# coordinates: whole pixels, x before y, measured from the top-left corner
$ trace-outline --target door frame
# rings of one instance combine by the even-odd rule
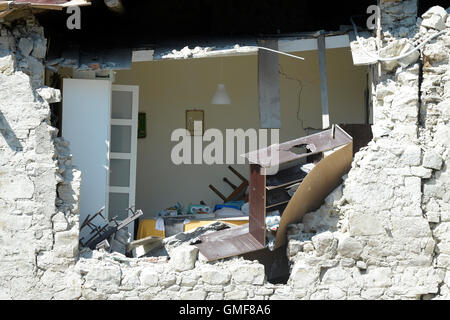
[[[137,145],[138,123],[139,101],[139,86],[129,85],[111,85],[111,97],[113,91],[121,91],[132,92],[132,120],[124,119],[112,119],[112,108],[111,106],[110,122],[111,120],[110,127],[114,125],[131,126],[131,148],[130,153],[115,153],[111,152],[111,141],[109,141],[108,151],[108,162],[109,164],[111,159],[130,159],[130,176],[129,187],[120,187],[110,186],[109,177],[108,173],[108,188],[106,208],[108,213],[108,218],[112,218],[109,211],[109,195],[111,192],[116,193],[129,193],[129,206],[135,206],[136,194],[136,180],[137,158]],[[131,236],[132,241],[134,237],[134,221],[127,226]],[[112,96],[111,98],[111,105],[112,103]]]

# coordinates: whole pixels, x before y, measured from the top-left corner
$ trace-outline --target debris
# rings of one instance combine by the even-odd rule
[[[170,255],[170,262],[173,266],[176,271],[185,271],[193,269],[195,265],[197,259],[198,249],[197,247],[188,245],[184,245],[174,249]]]
[[[91,217],[88,215],[82,224],[80,230],[86,227],[90,228],[91,230],[90,234],[95,234],[85,242],[83,242],[84,237],[80,239],[80,245],[83,247],[88,247],[92,250],[94,250],[98,244],[104,240],[109,238],[110,242],[111,250],[126,253],[126,240],[124,239],[123,232],[129,232],[125,231],[119,232],[119,231],[144,214],[141,210],[133,211],[132,207],[127,208],[127,211],[132,213],[128,217],[119,223],[115,217],[109,220],[103,217],[102,213],[105,207],[103,207]],[[106,223],[103,227],[99,227],[92,222],[95,217],[101,216]]]
[[[162,246],[162,239],[163,238],[150,236],[142,239],[137,240],[132,242],[127,245],[127,252],[131,253],[133,257],[139,258],[144,256],[150,251],[158,247]]]
[[[421,26],[438,30],[440,31],[445,29],[445,24],[448,14],[445,9],[439,6],[435,6],[426,11],[422,16],[423,20],[422,21]]]
[[[104,240],[100,242],[100,243],[96,245],[95,249],[98,250],[102,249],[109,252],[110,248],[110,245],[107,239]]]
[[[209,206],[203,205],[189,205],[187,212],[189,214],[207,214],[211,212],[211,208]]]
[[[201,243],[195,244],[208,261],[239,255],[259,250],[267,246],[271,249],[276,249],[286,243],[287,226],[293,223],[299,222],[306,213],[316,210],[341,181],[344,174],[350,169],[353,155],[353,139],[339,126],[335,124],[334,128],[311,135],[251,152],[244,155],[250,162],[249,205],[249,225],[222,231],[215,234],[200,237]],[[323,159],[316,163],[303,168],[310,173],[304,172],[300,163],[306,159],[311,159],[317,157]],[[288,188],[297,183],[301,183],[292,197],[288,194]],[[277,211],[281,218],[266,216],[266,212]],[[337,241],[332,252],[336,252]]]
[[[218,218],[224,218],[237,217],[248,216],[248,211],[247,214],[240,210],[233,208],[224,207],[214,212],[217,219]]]
[[[227,197],[225,196],[212,185],[209,185],[209,188],[214,192],[226,203],[232,202],[246,198],[246,191],[249,185],[248,180],[232,167],[228,165],[228,169],[233,173],[242,181],[240,185],[236,186],[232,183],[225,177],[224,176],[223,181],[230,185],[233,190],[233,192]],[[215,210],[219,209],[216,205]]]

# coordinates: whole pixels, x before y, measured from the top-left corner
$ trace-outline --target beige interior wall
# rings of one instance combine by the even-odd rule
[[[227,195],[233,190],[221,179],[226,177],[237,185],[240,181],[223,165],[174,165],[171,160],[171,151],[176,142],[171,142],[170,137],[173,129],[185,127],[185,110],[197,108],[205,111],[205,128],[217,128],[224,132],[226,128],[259,128],[259,119],[257,93],[257,56],[252,56],[230,57],[223,58],[223,80],[232,99],[232,104],[227,106],[210,105],[210,100],[220,79],[220,66],[221,58],[213,58],[182,60],[173,60],[132,63],[132,70],[117,71],[115,84],[140,86],[139,111],[147,113],[147,137],[138,141],[136,207],[142,209],[146,217],[154,215],[160,210],[170,206],[179,201],[185,205],[196,204],[201,200],[212,206],[222,200],[207,187],[210,183]],[[306,135],[306,127],[320,128],[321,117],[320,82],[317,52],[310,51],[297,53],[305,58],[305,62],[280,55],[280,64],[284,75],[280,76],[282,129],[280,131],[280,142]],[[353,67],[350,48],[327,50],[327,62],[330,114],[333,123],[363,123],[365,118],[365,107],[364,91],[366,87],[366,68]],[[242,174],[248,177],[248,165],[233,165]],[[302,85],[299,111],[299,81]]]

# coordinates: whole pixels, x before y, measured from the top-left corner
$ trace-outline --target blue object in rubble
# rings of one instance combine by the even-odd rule
[[[232,208],[234,209],[241,210],[241,208],[244,204],[245,202],[241,200],[239,201],[232,201],[222,204],[215,205],[214,210],[215,211],[216,211],[222,208]]]

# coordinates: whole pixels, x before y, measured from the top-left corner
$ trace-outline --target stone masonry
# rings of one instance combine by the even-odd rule
[[[267,282],[263,264],[237,257],[207,264],[195,247],[185,243],[171,250],[170,259],[154,258],[131,259],[122,255],[78,248],[80,182],[83,174],[71,165],[70,142],[57,137],[56,130],[50,124],[50,103],[60,100],[60,92],[44,86],[44,61],[46,53],[46,42],[42,29],[33,17],[10,24],[0,25],[0,299],[450,299],[450,173],[447,166],[450,161],[450,18],[447,10],[435,6],[418,18],[416,0],[403,1],[382,1],[382,26],[380,56],[389,57],[403,53],[437,32],[443,33],[430,41],[418,52],[398,61],[381,64],[381,72],[373,86],[372,102],[374,119],[373,140],[356,154],[350,171],[341,185],[329,195],[320,209],[305,216],[302,222],[289,227],[287,254],[290,261],[291,273],[287,284],[272,284]]]

